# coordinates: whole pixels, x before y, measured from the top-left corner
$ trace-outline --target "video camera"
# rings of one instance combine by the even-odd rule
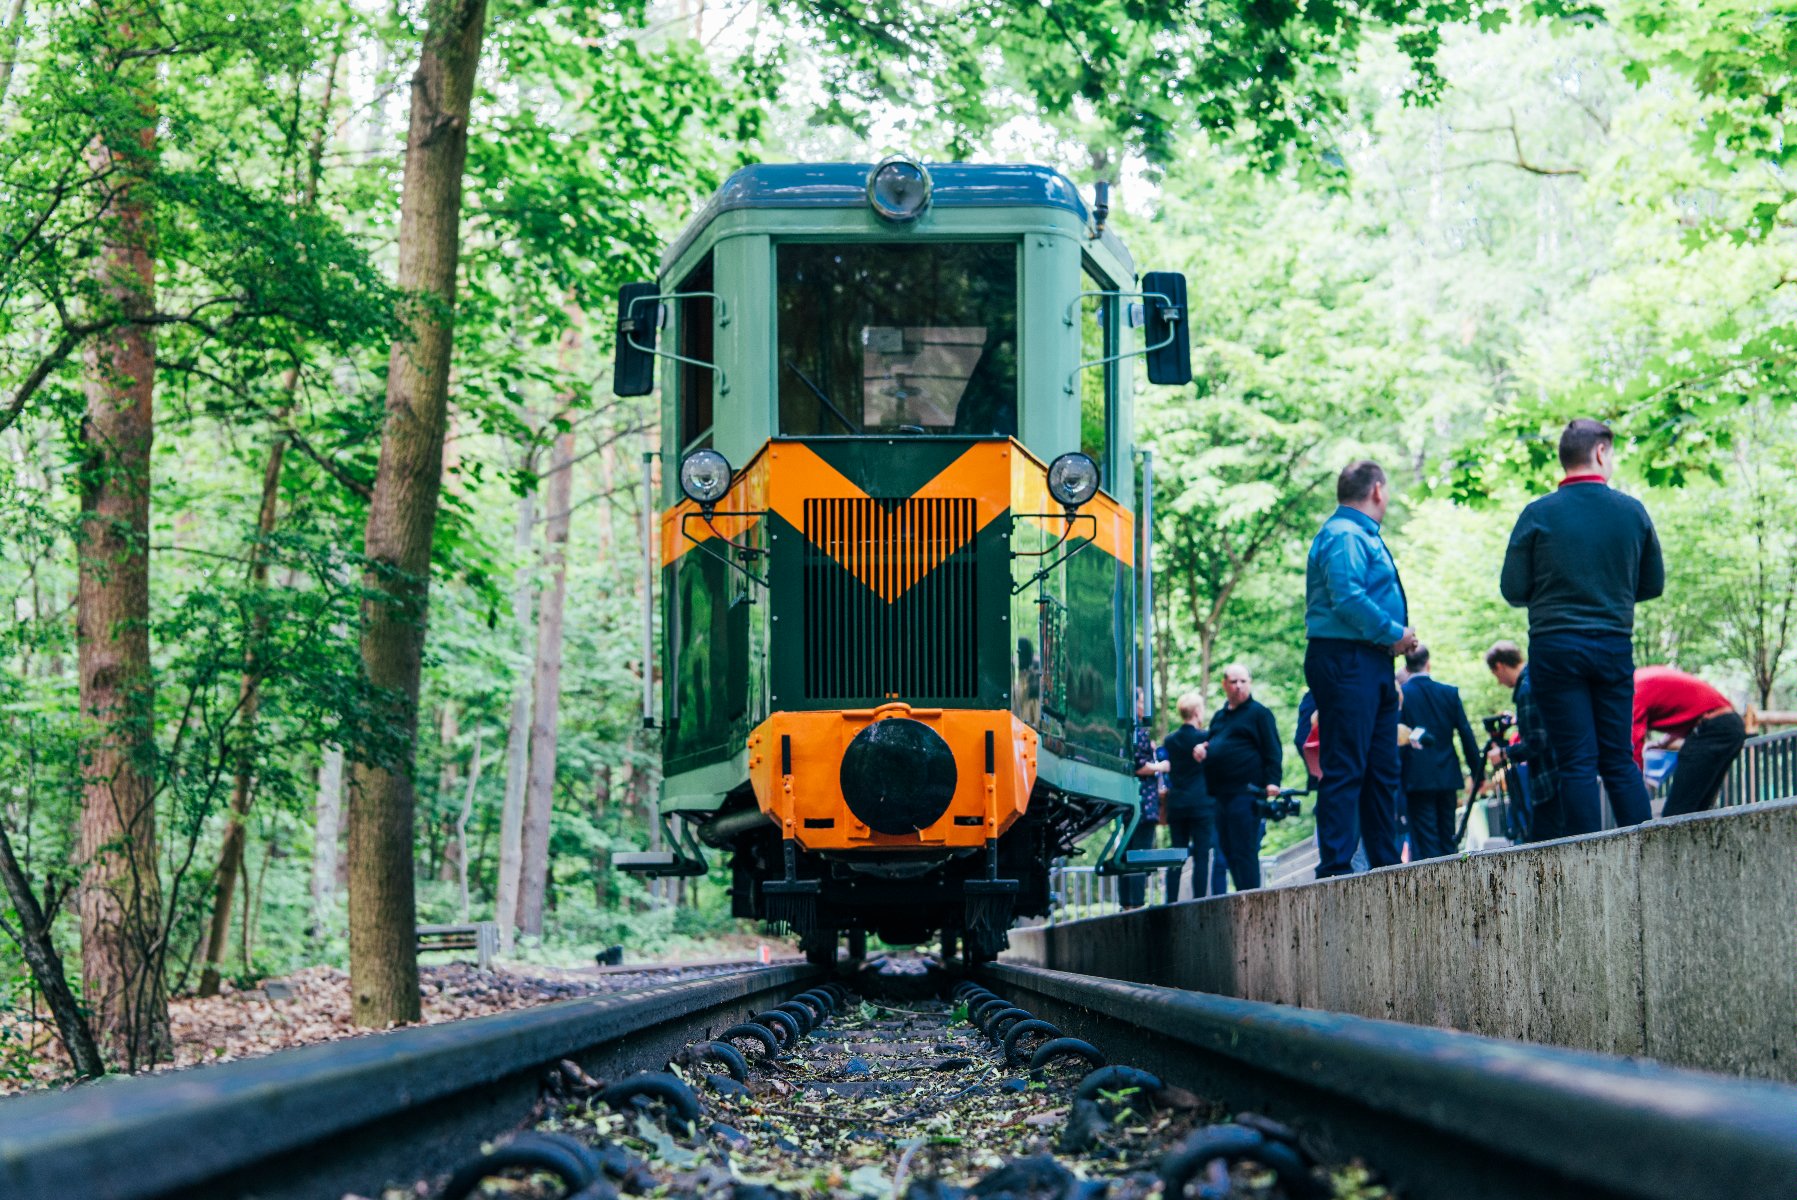
[[[1516,721],[1513,714],[1505,712],[1486,716],[1482,719],[1485,730],[1492,741],[1501,742],[1515,725]]]
[[[1306,793],[1301,789],[1283,789],[1274,797],[1256,797],[1256,807],[1258,815],[1264,819],[1275,822],[1301,814],[1300,797]]]

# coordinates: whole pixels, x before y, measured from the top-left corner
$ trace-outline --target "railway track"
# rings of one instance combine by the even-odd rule
[[[1124,1200],[1154,1194],[1269,1196],[1414,1197],[1769,1197],[1797,1195],[1797,1088],[1727,1080],[1611,1058],[1001,964],[959,983],[908,975],[909,996],[882,980],[852,980],[871,1001],[805,966],[772,966],[291,1051],[259,1059],[0,1102],[0,1196],[149,1200],[167,1197],[312,1197],[499,1194],[476,1186],[491,1148],[551,1170],[508,1196],[600,1200],[631,1192],[768,1200],[782,1193],[950,1200],[961,1195]]]
[[[266,1057],[159,1075],[110,1080],[56,1094],[24,1096],[0,1102],[0,1197],[69,1200],[150,1200],[158,1198],[256,1197],[260,1200],[377,1195],[383,1183],[423,1176],[476,1153],[483,1142],[517,1127],[538,1100],[545,1077],[566,1060],[599,1077],[662,1066],[699,1028],[719,1028],[783,1000],[819,976],[814,967],[785,965],[753,969],[434,1026],[417,1027],[275,1053]]]

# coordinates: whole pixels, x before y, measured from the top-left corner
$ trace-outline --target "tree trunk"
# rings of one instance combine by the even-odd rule
[[[602,846],[595,849],[593,855],[593,882],[596,905],[602,909],[607,908],[610,903],[611,870],[609,849]],[[597,770],[594,781],[594,828],[602,828],[610,806],[612,770],[609,766],[601,765]]]
[[[147,320],[154,305],[153,227],[141,180],[154,150],[155,116],[146,69],[140,96],[144,122],[131,145],[90,147],[95,169],[119,172],[106,217],[97,271],[102,306],[120,323],[95,337],[88,349],[78,561],[77,630],[80,709],[90,728],[82,756],[83,804],[79,844],[83,873],[80,901],[84,989],[100,1045],[131,1071],[166,1057],[169,1042],[154,805],[154,686],[149,648],[149,520],[155,350]],[[122,20],[114,32],[125,49],[135,40],[130,25]]]
[[[521,866],[522,828],[529,757],[532,680],[530,671],[520,669],[515,678],[507,745],[507,774],[501,818],[500,845],[496,890],[496,914],[502,954],[510,954],[516,927]],[[534,642],[533,599],[530,572],[520,565],[513,589],[514,619],[519,654],[528,653]],[[525,563],[532,541],[534,506],[532,493],[527,490],[521,495],[514,543],[520,564]]]
[[[546,517],[545,563],[549,574],[538,622],[529,770],[522,843],[522,868],[518,921],[520,929],[528,935],[541,936],[549,870],[549,838],[556,769],[559,698],[566,589],[566,545],[569,533],[575,435],[565,427],[555,438],[550,473],[545,491]]]
[[[220,968],[226,950],[234,889],[243,864],[246,819],[254,792],[254,753],[252,744],[258,709],[261,676],[260,645],[268,626],[266,611],[259,608],[252,615],[245,648],[245,666],[240,682],[238,747],[231,800],[214,880],[214,903],[198,995],[204,997],[217,995],[221,983]],[[266,464],[259,511],[257,541],[251,550],[250,585],[256,594],[266,589],[268,570],[266,544],[274,529],[278,508],[280,475],[285,451],[285,438],[277,434]]]
[[[340,746],[325,746],[320,764],[315,805],[311,890],[315,938],[322,938],[328,927],[337,885],[338,851],[343,790],[344,756]]]
[[[417,300],[404,314],[411,337],[392,346],[379,464],[365,531],[368,597],[363,601],[361,646],[364,674],[388,727],[402,736],[402,748],[382,762],[356,762],[349,800],[351,1020],[365,1027],[417,1021],[421,1014],[416,949],[414,854],[415,742],[431,551],[441,483],[463,179],[470,109],[486,14],[485,0],[430,0],[428,27],[413,84],[398,236],[398,286]]]
[[[0,106],[4,105],[14,71],[25,23],[26,0],[13,0],[10,16],[4,34],[7,46],[4,58],[0,58]]]
[[[457,789],[457,765],[453,755],[453,746],[459,737],[459,721],[455,704],[451,701],[443,704],[440,714],[440,737],[441,755],[439,771],[438,804],[443,810],[443,849],[435,870],[437,880],[450,883],[458,878],[460,846],[456,837],[457,820],[449,813],[448,806]]]
[[[1162,714],[1171,712],[1176,697],[1172,693],[1172,667],[1171,584],[1170,578],[1166,584],[1158,589],[1154,598],[1156,607],[1153,631],[1156,641],[1155,663],[1156,679],[1156,706],[1159,712],[1150,714],[1151,724]]]
[[[469,874],[469,856],[467,838],[467,825],[472,813],[474,800],[482,767],[482,746],[484,727],[477,726],[468,779],[460,813],[455,828],[456,861],[458,872],[460,921],[465,924],[470,920]]]
[[[16,931],[0,919],[0,925],[18,941],[23,957],[39,990],[43,993],[62,1040],[77,1073],[84,1078],[100,1078],[106,1067],[81,1008],[69,987],[61,958],[54,945],[49,926],[26,876],[16,858],[4,824],[0,822],[0,880],[20,923]]]

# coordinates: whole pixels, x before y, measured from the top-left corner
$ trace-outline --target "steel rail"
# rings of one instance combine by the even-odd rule
[[[481,1143],[526,1120],[546,1073],[566,1058],[599,1078],[661,1064],[701,1028],[720,1029],[821,974],[811,966],[780,964],[431,1026],[414,1027],[284,1051],[254,1059],[85,1085],[66,1091],[0,1100],[0,1195],[10,1200],[149,1200],[254,1196],[259,1200],[380,1193],[383,1184],[429,1176],[478,1151]]]
[[[1000,963],[981,968],[983,979],[1002,996],[1103,1047],[1114,1061],[1133,1062],[1240,1108],[1252,1108],[1295,1124],[1333,1157],[1362,1156],[1409,1198],[1622,1197],[1645,1200],[1797,1196],[1797,1087],[1668,1068],[1648,1061],[1514,1042],[1445,1030]]]

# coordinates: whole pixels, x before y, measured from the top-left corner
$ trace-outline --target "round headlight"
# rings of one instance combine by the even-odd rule
[[[1058,457],[1051,463],[1047,476],[1047,486],[1054,499],[1066,508],[1073,509],[1082,505],[1095,495],[1099,487],[1099,471],[1095,462],[1088,456],[1079,452],[1069,452]]]
[[[713,505],[726,494],[730,486],[733,471],[724,455],[712,449],[698,449],[687,455],[682,461],[679,472],[680,486],[687,497],[702,505]]]
[[[904,155],[892,155],[876,164],[869,174],[866,187],[869,204],[880,217],[893,221],[909,221],[919,216],[929,202],[932,188],[931,176],[922,164]]]

